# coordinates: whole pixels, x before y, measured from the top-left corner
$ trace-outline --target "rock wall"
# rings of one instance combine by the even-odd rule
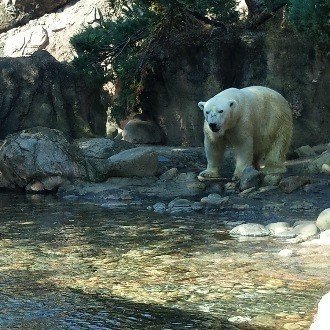
[[[0,58],[0,139],[5,137],[9,134],[25,129],[37,126],[45,126],[61,130],[67,137],[75,137],[90,136],[94,134],[105,135],[105,110],[101,105],[98,97],[99,93],[91,90],[85,85],[79,74],[68,65],[57,61],[48,53],[40,50],[29,57],[13,58]]]
[[[39,17],[56,9],[66,4],[66,3],[73,2],[72,0],[58,0],[54,1],[50,0],[0,0],[0,32],[5,32],[12,28],[26,23],[30,20]]]

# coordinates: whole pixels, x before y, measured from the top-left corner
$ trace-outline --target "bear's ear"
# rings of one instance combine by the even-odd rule
[[[198,106],[202,111],[204,110],[204,106],[206,102],[200,102],[199,101]]]
[[[231,108],[235,108],[237,106],[237,102],[235,100],[231,100],[229,101],[229,105]]]

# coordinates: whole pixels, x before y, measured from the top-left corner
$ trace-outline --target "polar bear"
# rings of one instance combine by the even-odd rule
[[[239,179],[245,167],[252,165],[258,169],[260,160],[264,159],[265,165],[263,170],[264,174],[278,175],[286,171],[284,162],[292,137],[292,114],[288,103],[282,95],[272,89],[260,86],[252,86],[241,89],[230,88],[223,91],[205,102],[199,102],[198,106],[204,112],[204,144],[207,161],[207,168],[199,174],[198,178],[202,180],[218,178],[222,159],[227,145],[233,146],[236,160],[236,166],[233,179]]]

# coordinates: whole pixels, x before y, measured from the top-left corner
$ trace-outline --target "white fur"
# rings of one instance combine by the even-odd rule
[[[209,178],[218,177],[222,158],[227,145],[233,145],[236,156],[236,165],[234,177],[239,178],[245,167],[259,163],[260,159],[265,159],[265,166],[264,171],[268,174],[275,174],[285,172],[284,160],[291,141],[292,133],[292,115],[287,101],[280,94],[273,90],[262,86],[254,86],[241,89],[232,88],[227,89],[216,95],[206,102],[199,102],[198,106],[203,110],[205,119],[204,124],[204,143],[207,160],[207,169],[199,174],[199,178]],[[213,129],[210,128],[210,123]]]

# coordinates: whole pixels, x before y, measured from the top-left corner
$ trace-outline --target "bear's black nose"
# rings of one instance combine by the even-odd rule
[[[209,123],[209,126],[212,131],[215,132],[219,131],[219,128],[218,128],[216,123]]]

